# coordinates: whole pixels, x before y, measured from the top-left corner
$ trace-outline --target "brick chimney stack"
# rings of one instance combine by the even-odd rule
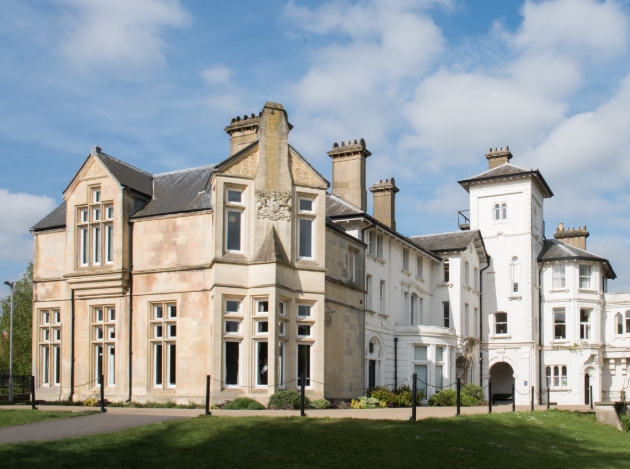
[[[333,163],[333,169],[332,194],[336,195],[359,208],[363,211],[367,211],[366,170],[366,160],[371,154],[366,147],[365,141],[361,138],[358,142],[356,139],[353,141],[349,140],[340,144],[334,143],[332,150],[327,153],[331,158]]]
[[[393,177],[383,182],[382,180],[378,183],[369,188],[373,195],[373,216],[379,221],[394,230],[396,230],[395,212],[395,194],[400,191],[395,185],[395,181]]]
[[[502,146],[500,149],[495,148],[494,151],[491,147],[486,155],[489,163],[489,170],[493,169],[503,164],[508,163],[513,156],[509,150],[507,145],[504,150]]]
[[[554,235],[555,239],[571,246],[584,250],[586,250],[586,239],[589,235],[589,233],[586,229],[586,225],[583,227],[573,228],[566,230],[564,228],[563,223],[559,223],[556,233]]]
[[[230,157],[236,153],[258,139],[261,112],[257,117],[252,112],[251,116],[245,115],[242,118],[238,116],[232,119],[230,125],[223,130],[230,135]]]

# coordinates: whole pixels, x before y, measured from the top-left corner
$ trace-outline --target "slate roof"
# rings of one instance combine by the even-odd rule
[[[365,213],[357,207],[350,203],[344,200],[337,196],[331,194],[327,194],[326,201],[326,212],[327,216],[331,217],[335,216],[354,215],[358,214]]]
[[[566,244],[554,239],[549,239],[544,242],[543,248],[538,257],[538,262],[568,260],[583,260],[599,262],[605,264],[608,270],[607,276],[613,279],[617,277],[609,261],[606,259],[586,251]]]
[[[468,230],[464,231],[452,232],[418,236],[413,236],[409,238],[413,243],[427,250],[437,253],[437,252],[460,251],[467,249],[471,242],[473,242],[476,237],[480,236],[479,230]]]
[[[120,184],[143,194],[150,196],[153,194],[153,178],[151,174],[104,153],[98,152],[96,156],[101,160],[104,165],[116,179]]]
[[[521,176],[531,176],[539,183],[543,191],[545,198],[549,198],[554,195],[541,173],[537,170],[529,170],[507,163],[505,163],[487,171],[470,178],[458,181],[461,186],[468,192],[472,183],[501,179],[508,177]]]
[[[153,175],[154,186],[153,193],[153,199],[143,208],[133,216],[134,219],[173,213],[179,213],[203,210],[212,208],[211,196],[207,188],[210,178],[216,166],[215,164],[196,168]]]
[[[66,203],[65,201],[62,203],[30,229],[35,232],[39,231],[43,231],[55,229],[60,228],[65,228],[66,224]]]

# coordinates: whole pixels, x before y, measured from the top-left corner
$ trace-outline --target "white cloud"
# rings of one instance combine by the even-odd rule
[[[233,73],[231,69],[221,64],[217,65],[206,69],[201,72],[206,84],[211,85],[231,85],[231,77]]]
[[[0,189],[0,260],[28,260],[33,258],[33,247],[32,236],[29,232],[30,227],[36,223],[55,208],[56,204],[53,198],[22,193],[12,193],[5,189]]]
[[[166,44],[162,37],[163,30],[169,27],[182,27],[189,24],[190,17],[178,0],[57,0],[69,8],[69,15],[65,22],[68,32],[62,46],[63,51],[74,66],[79,69],[96,69],[100,71],[114,71],[130,76],[146,76],[146,69],[163,66],[165,62],[164,51]]]

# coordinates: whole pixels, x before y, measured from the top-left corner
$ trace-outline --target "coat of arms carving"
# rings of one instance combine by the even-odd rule
[[[265,218],[272,220],[284,220],[289,221],[291,216],[289,201],[291,194],[289,191],[277,191],[273,189],[262,191],[255,191],[256,199],[256,217],[260,219]]]

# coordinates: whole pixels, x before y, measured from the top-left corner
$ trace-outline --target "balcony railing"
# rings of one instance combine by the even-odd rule
[[[458,225],[460,230],[470,230],[470,210],[460,210],[462,211],[458,211]]]

